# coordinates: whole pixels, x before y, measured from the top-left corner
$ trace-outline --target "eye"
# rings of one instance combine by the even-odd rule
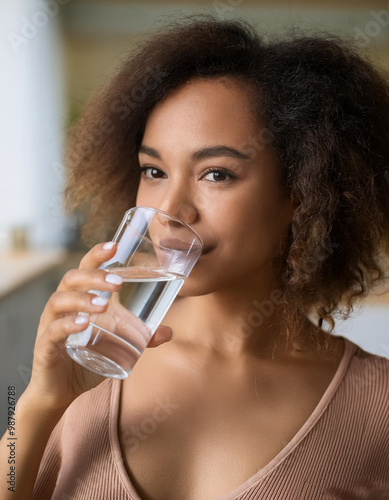
[[[218,168],[214,167],[208,169],[204,172],[203,177],[208,182],[214,183],[229,182],[235,180],[236,176],[228,170],[224,168]],[[162,178],[166,174],[158,168],[154,166],[145,166],[140,168],[141,177],[149,180]],[[210,178],[206,179],[207,176],[210,176]]]
[[[141,177],[144,177],[148,179],[154,179],[161,178],[160,174],[164,175],[164,173],[159,169],[155,167],[151,166],[146,166],[140,168]]]
[[[213,176],[213,179],[205,179],[210,182],[217,183],[229,181],[236,179],[236,176],[226,169],[222,168],[210,168],[205,171],[204,177],[208,176],[209,175]]]

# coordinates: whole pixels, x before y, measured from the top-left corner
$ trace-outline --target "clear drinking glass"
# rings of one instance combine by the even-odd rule
[[[88,327],[83,331],[69,336],[66,343],[66,351],[75,361],[94,372],[110,378],[123,379],[127,377],[165,315],[203,250],[202,240],[191,227],[161,210],[147,207],[134,207],[127,211],[113,239],[118,244],[115,256],[99,267],[107,272],[119,275],[125,280],[119,291],[114,293],[92,290],[88,292],[110,299],[108,309],[104,313],[91,315]]]

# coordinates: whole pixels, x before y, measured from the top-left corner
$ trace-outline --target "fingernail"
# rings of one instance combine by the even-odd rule
[[[98,296],[92,299],[91,303],[97,306],[105,306],[107,304],[108,300],[106,298]]]
[[[115,243],[116,242],[108,242],[103,245],[103,250],[111,250],[113,247]]]
[[[116,284],[118,285],[123,283],[123,278],[118,275],[112,274],[107,274],[106,278],[105,276],[105,281],[112,284]]]
[[[89,317],[83,316],[76,316],[76,318],[74,320],[75,323],[79,325],[87,323],[89,321]]]

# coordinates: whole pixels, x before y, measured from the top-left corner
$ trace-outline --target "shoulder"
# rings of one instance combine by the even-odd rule
[[[83,426],[85,422],[88,422],[107,419],[109,415],[111,406],[113,383],[113,379],[106,379],[94,388],[82,394],[69,406],[64,415],[65,425],[73,425],[73,423],[78,427]]]
[[[113,379],[106,379],[97,386],[79,396],[67,409],[51,433],[42,458],[34,490],[33,499],[50,498],[63,468],[69,469],[71,464],[80,465],[79,461],[83,455],[80,450],[90,454],[91,447],[96,447],[96,439],[101,442],[107,434],[106,430],[109,421],[113,383]]]
[[[378,391],[388,389],[389,379],[389,359],[386,357],[370,353],[353,343],[348,341],[354,349],[354,353],[350,361],[349,372],[349,376],[360,385],[369,385],[370,389]]]
[[[109,412],[110,397],[112,390],[112,380],[107,379],[93,389],[79,396],[67,409],[52,432],[47,443],[40,465],[35,484],[32,499],[51,498],[58,482],[59,476],[64,465],[69,468],[69,463],[77,463],[77,459],[82,441],[87,435],[93,446],[90,434],[87,430],[87,426],[93,423],[95,428],[103,427],[95,424],[98,422],[104,423],[106,416]],[[85,442],[85,448],[89,450],[91,443]]]
[[[353,353],[350,358],[343,382],[339,388],[343,399],[348,404],[350,410],[354,409],[363,408],[364,414],[369,414],[372,418],[380,420],[389,417],[389,359],[385,357],[370,353],[348,340],[346,340],[346,348],[351,349]]]
[[[113,379],[106,379],[94,388],[82,394],[67,408],[50,437],[48,447],[53,445],[58,449],[63,449],[69,447],[73,442],[78,440],[86,432],[88,427],[101,423],[96,428],[103,427],[109,418],[111,403]]]

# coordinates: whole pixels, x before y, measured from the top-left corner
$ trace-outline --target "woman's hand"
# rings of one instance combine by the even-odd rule
[[[104,244],[99,244],[92,248],[83,258],[78,269],[68,271],[64,276],[57,289],[48,301],[42,314],[35,344],[31,380],[23,396],[23,400],[32,401],[42,409],[52,413],[64,411],[77,396],[99,384],[105,378],[86,369],[71,359],[66,353],[65,344],[68,335],[80,332],[86,329],[89,323],[89,317],[76,315],[80,312],[91,314],[99,314],[107,310],[108,304],[101,306],[93,304],[92,300],[97,296],[87,292],[93,290],[116,292],[122,285],[108,282],[105,279],[109,273],[97,268],[114,256],[116,249],[116,243],[112,248],[104,249]],[[154,334],[147,347],[155,347],[170,340],[172,336],[172,328],[161,325]]]

